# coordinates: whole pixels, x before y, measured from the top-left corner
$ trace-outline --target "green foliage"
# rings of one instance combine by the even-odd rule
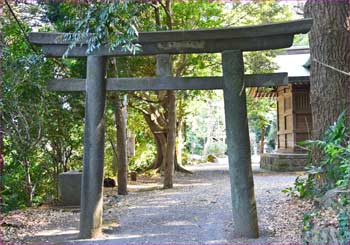
[[[41,178],[46,179],[48,172],[43,165],[41,161],[46,161],[42,148],[42,140],[45,134],[44,126],[47,106],[46,93],[44,89],[44,82],[52,77],[52,64],[48,62],[42,55],[34,53],[30,46],[26,43],[21,32],[16,23],[9,18],[2,18],[1,23],[5,46],[2,49],[2,77],[3,81],[2,86],[3,92],[1,100],[2,124],[4,132],[4,153],[5,159],[4,170],[2,178],[3,189],[2,194],[4,201],[2,208],[3,212],[18,207],[24,207],[28,200],[28,181],[25,181],[28,174],[31,178],[32,190],[37,197],[33,199],[34,203],[41,201],[40,196],[45,195],[46,191],[44,187],[45,181],[40,181]],[[28,173],[25,170],[25,165],[29,165]],[[24,26],[25,30],[30,31],[28,27]],[[6,11],[4,16],[8,16]]]
[[[239,1],[232,4],[230,14],[227,18],[228,25],[231,26],[243,25],[258,24],[263,24],[268,23],[277,22],[292,18],[292,14],[291,10],[290,5],[282,3],[278,1],[274,0],[268,1],[259,1],[241,2]]]
[[[319,196],[323,194],[328,190],[338,187],[344,189],[350,189],[350,143],[349,139],[350,125],[345,112],[342,112],[339,116],[336,122],[327,129],[321,139],[317,140],[310,140],[300,143],[300,145],[308,147],[311,153],[311,147],[316,147],[321,150],[322,160],[313,165],[311,161],[309,165],[306,168],[308,174],[307,178],[302,178],[298,177],[295,182],[294,187],[287,188],[284,192],[296,194],[301,198]]]
[[[173,22],[174,26],[178,27],[177,29],[192,29],[193,27],[202,28],[214,27],[218,26],[222,24],[224,18],[223,11],[223,4],[218,2],[204,1],[187,1],[189,2],[174,1],[172,9],[173,13],[173,17],[174,21]]]
[[[304,142],[303,144],[311,149],[311,147],[316,147],[321,150],[322,160],[314,165],[310,164],[307,168],[309,176],[305,184],[306,188],[312,192],[311,194],[317,194],[319,195],[330,189],[337,187],[348,189],[350,188],[350,143],[349,139],[350,125],[346,117],[346,113],[342,112],[339,116],[336,122],[327,129],[321,140],[312,140]]]
[[[350,186],[350,142],[349,138],[350,126],[349,122],[346,117],[346,113],[342,112],[339,116],[336,122],[327,129],[321,139],[317,140],[312,140],[302,143],[309,148],[316,147],[320,150],[322,157],[320,161],[315,163],[315,165],[310,164],[307,168],[307,173],[309,174],[305,179],[297,178],[294,187],[285,190],[285,192],[297,193],[300,198],[318,198],[323,195],[326,191],[337,187],[345,190],[349,190]],[[338,222],[338,236],[339,234],[341,244],[349,244],[350,240],[350,233],[349,229],[350,225],[350,218],[349,200],[348,196],[343,196],[335,200],[333,200],[337,213],[336,217]],[[304,232],[306,236],[312,236],[312,225],[315,220],[319,220],[321,221],[325,218],[320,214],[323,210],[314,210],[312,218],[310,215],[305,215],[304,222]]]
[[[47,93],[44,83],[55,75],[67,77],[85,77],[86,61],[82,59],[49,60],[33,52],[23,38],[17,25],[9,18],[2,18],[6,47],[3,51],[4,59],[2,63],[4,83],[4,94],[1,104],[5,125],[4,145],[5,149],[5,166],[3,180],[4,188],[3,195],[5,211],[26,206],[25,178],[24,161],[30,162],[29,171],[32,183],[35,187],[33,203],[52,200],[57,194],[57,184],[58,174],[66,170],[80,170],[82,163],[82,149],[84,98],[83,93]],[[89,45],[88,52],[92,52],[106,42],[110,49],[121,47],[132,53],[136,52],[138,47],[131,42],[138,36],[138,30],[149,31],[156,30],[153,7],[148,4],[140,4],[133,1],[117,1],[109,4],[101,3],[80,4],[64,3],[42,3],[40,6],[45,8],[47,16],[55,31],[76,33],[65,38],[73,43],[71,47],[86,39]],[[194,2],[188,1],[183,2],[173,1],[172,8],[173,29],[213,28],[236,25],[255,24],[281,20],[287,16],[285,8],[281,8],[275,3],[249,3],[233,4],[228,16],[223,3],[207,1]],[[146,169],[154,158],[155,150],[152,134],[144,120],[141,112],[128,107],[128,127],[136,136],[136,156],[130,159],[130,170]],[[220,54],[192,54],[190,55],[174,55],[174,73],[178,76],[208,76],[221,74]],[[117,57],[117,71],[109,70],[114,76],[127,77],[155,76],[155,61],[154,57]],[[178,95],[178,115],[185,120],[196,112],[193,108],[200,104],[193,100],[206,101],[216,97],[215,93],[204,91],[180,91]],[[270,63],[273,52],[245,54],[246,72],[269,72],[275,67]],[[187,147],[196,143],[193,154],[202,151],[205,143],[205,128],[203,124],[197,131],[187,126]],[[115,130],[110,103],[107,108],[107,137],[115,141]],[[110,143],[106,141],[106,175],[112,175],[113,150]],[[223,152],[222,146],[213,145],[208,151]],[[161,23],[166,23],[167,16],[164,11],[160,11]],[[146,109],[147,103],[141,104],[130,98],[131,103]],[[220,127],[224,124],[221,117],[218,123]],[[147,92],[151,99],[157,98],[152,94]],[[29,27],[25,26],[26,31],[30,31]],[[159,29],[166,29],[165,25]],[[44,31],[51,31],[49,27]]]
[[[83,41],[86,41],[88,46],[87,51],[87,55],[100,48],[102,44],[107,44],[110,50],[114,50],[120,48],[134,54],[140,49],[139,45],[134,43],[138,36],[138,32],[137,28],[138,22],[138,16],[145,6],[144,4],[133,1],[114,1],[111,3],[100,3],[100,2],[85,4],[81,4],[77,5],[73,3],[67,4],[80,9],[76,12],[77,16],[73,19],[68,19],[69,26],[74,26],[74,32],[70,34],[65,34],[65,39],[71,43],[64,56],[67,56],[69,51],[74,47]]]
[[[311,162],[307,168],[308,177],[303,179],[297,178],[297,179],[293,188],[285,189],[297,193],[300,198],[318,196],[333,188],[338,187],[345,189],[350,189],[350,143],[349,139],[350,125],[346,117],[345,111],[339,115],[339,116],[336,122],[327,129],[321,140],[311,140],[300,143],[301,145],[306,146],[311,150],[312,147],[316,147],[321,150],[322,160],[313,165]]]
[[[136,141],[135,150],[135,156],[131,158],[129,162],[129,166],[130,170],[137,171],[141,171],[147,169],[150,165],[154,158],[156,150],[155,148],[154,139],[152,134],[140,111],[128,107],[128,128],[132,131],[135,136],[135,143]]]
[[[298,176],[296,179],[293,187],[289,187],[281,191],[291,196],[296,197],[303,198],[310,197],[313,192],[313,183],[310,178],[309,178],[306,176]]]
[[[349,244],[350,242],[350,209],[341,209],[338,214],[337,216],[339,227],[339,233],[341,238],[340,242],[342,243],[340,244]]]
[[[251,131],[256,133],[257,139],[261,138],[262,132],[263,127],[265,130],[266,141],[271,148],[274,144],[277,132],[276,120],[276,100],[269,98],[254,98],[250,96],[247,96],[247,107],[249,127]]]
[[[296,46],[309,46],[309,42],[308,35],[306,34],[299,34],[294,36],[293,45]]]
[[[226,22],[228,26],[237,26],[263,24],[285,21],[292,19],[291,7],[278,1],[252,1],[250,2],[239,2],[232,4],[231,9],[228,10],[228,17],[226,17]],[[272,126],[274,120],[275,120],[273,112],[276,112],[276,101],[268,98],[254,98],[247,96],[248,115],[250,130],[256,133],[257,139],[261,138],[261,129],[265,127],[265,136],[269,136],[268,142],[272,146],[276,135],[271,133],[268,126]],[[250,52],[244,52],[245,74],[272,73],[278,68],[278,65],[273,62],[273,58],[281,51],[278,50],[266,50],[268,51]],[[259,88],[259,89],[267,92],[271,92],[271,88]]]
[[[53,78],[55,72],[64,73],[69,76],[70,70],[58,61],[54,62],[46,58],[37,51],[35,52],[26,41],[17,23],[10,18],[2,18],[1,22],[5,45],[2,50],[3,92],[1,100],[2,122],[4,133],[4,151],[5,161],[2,179],[3,189],[1,193],[4,201],[1,211],[8,211],[12,209],[25,207],[28,203],[30,194],[33,198],[32,204],[49,201],[57,197],[57,182],[59,173],[73,168],[77,169],[81,167],[82,140],[84,103],[81,94],[49,93],[45,90],[46,81]],[[85,68],[84,62],[74,60],[65,62],[67,66],[78,68],[82,63]],[[85,69],[75,69],[75,73],[85,73]],[[25,31],[30,31],[29,27],[23,24]],[[9,17],[5,8],[4,15]],[[28,172],[24,171],[28,166]]]
[[[313,227],[313,219],[316,214],[315,213],[311,211],[312,212],[306,212],[303,216],[303,223],[302,221],[303,226],[302,230],[306,237],[311,235],[312,234],[311,231]]]
[[[129,164],[129,170],[131,171],[142,172],[146,170],[151,164],[153,159],[156,152],[155,145],[151,142],[144,142],[140,143],[136,143],[136,151],[135,156],[130,159]]]
[[[303,219],[303,232],[302,236],[304,244],[328,244],[332,243],[337,242],[337,244],[350,244],[350,208],[348,205],[348,199],[347,204],[339,202],[336,209],[332,208],[328,208],[324,207],[314,208],[304,214]],[[332,234],[330,234],[330,230],[332,230]]]
[[[217,142],[213,142],[215,143],[210,144],[207,149],[207,154],[218,156],[222,156],[226,153],[227,149],[227,148],[226,144]]]
[[[274,114],[274,113],[270,113],[274,115],[274,119],[269,123],[266,132],[267,134],[266,139],[266,143],[270,151],[274,150],[276,145],[277,130],[277,115]],[[274,112],[276,112],[275,110]]]
[[[222,101],[222,93],[216,91],[211,94],[211,98],[198,96],[191,101],[190,106],[191,111],[186,121],[186,146],[192,154],[197,154],[201,155],[204,153],[205,155],[210,154],[217,154],[222,155],[226,150],[226,146],[220,143],[220,139],[218,138],[224,137],[225,133],[224,120],[224,107]],[[211,138],[219,139],[218,143],[211,142]]]

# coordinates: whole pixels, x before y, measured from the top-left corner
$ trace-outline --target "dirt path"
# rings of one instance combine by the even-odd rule
[[[52,211],[56,219],[47,222],[35,235],[31,234],[24,235],[22,241],[34,243],[67,243],[112,244],[153,244],[176,243],[189,244],[247,243],[262,244],[273,243],[286,244],[299,242],[301,210],[305,208],[304,203],[293,201],[280,191],[285,188],[292,185],[297,175],[289,174],[255,173],[254,177],[261,238],[253,240],[238,239],[234,237],[228,169],[227,164],[214,164],[210,163],[189,167],[195,173],[191,175],[176,174],[175,188],[170,190],[158,190],[158,184],[150,183],[148,187],[154,190],[148,191],[131,192],[127,197],[117,197],[108,190],[105,199],[104,221],[105,220],[104,236],[96,240],[75,240],[78,230],[79,213],[73,212]]]

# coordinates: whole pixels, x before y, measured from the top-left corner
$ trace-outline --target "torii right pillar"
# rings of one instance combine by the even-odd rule
[[[244,76],[244,67],[242,51],[238,50],[222,51],[222,66],[224,82],[223,88],[224,92],[225,118],[228,150],[229,168],[231,184],[231,192],[234,222],[235,226],[235,231],[241,236],[252,238],[257,238],[259,235],[257,213],[252,170],[251,163],[251,158],[249,132],[247,114],[246,97],[243,80]]]

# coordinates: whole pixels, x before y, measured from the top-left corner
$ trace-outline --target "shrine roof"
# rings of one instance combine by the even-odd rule
[[[310,70],[304,66],[309,61],[310,57],[310,55],[308,47],[294,47],[291,49],[286,49],[284,53],[285,54],[278,55],[274,58],[274,62],[278,65],[279,68],[275,71],[278,72],[287,72],[288,74],[289,82],[292,82],[300,80],[300,81],[309,82]]]

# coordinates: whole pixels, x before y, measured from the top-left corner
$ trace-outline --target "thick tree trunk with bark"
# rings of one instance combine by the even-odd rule
[[[157,150],[156,156],[152,164],[149,168],[150,169],[159,169],[159,171],[163,172],[165,167],[165,158],[167,150],[167,133],[163,131],[163,129],[158,126],[151,118],[152,118],[151,114],[145,113],[144,112],[144,117],[154,136],[156,144]],[[178,161],[178,157],[175,153],[174,160],[174,167],[175,171],[192,174],[192,172],[184,168]]]
[[[312,122],[313,126],[312,137],[317,140],[326,129],[336,120],[340,113],[347,109],[347,115],[350,116],[350,76],[344,74],[331,68],[324,66],[327,65],[346,72],[350,72],[350,1],[346,0],[333,2],[328,0],[308,0],[305,6],[305,17],[309,17],[313,18],[313,25],[309,33],[311,62],[310,87],[310,97],[312,112]],[[315,164],[320,157],[317,149],[314,149],[313,156]]]
[[[156,154],[156,156],[150,168],[151,169],[156,169],[161,167],[163,159],[162,143],[161,142],[160,136],[155,133],[152,131],[153,134],[155,139],[157,149]]]
[[[165,174],[164,187],[172,187],[172,177],[174,170],[190,173],[192,173],[185,169],[177,162],[176,151],[176,132],[177,128],[176,121],[176,91],[159,91],[157,95],[158,102],[156,102],[142,98],[145,102],[151,103],[147,111],[141,110],[147,123],[149,126],[154,136],[157,149],[157,154],[152,164],[149,169],[158,169]],[[164,5],[159,1],[154,1],[155,18],[157,30],[161,29],[160,7],[165,11],[166,17],[166,24],[168,29],[172,30],[171,7],[171,0],[166,0]],[[157,68],[156,72],[157,76],[165,78],[172,75],[172,65],[169,55],[157,55]],[[186,56],[184,56],[183,65],[176,70],[176,75],[180,75],[186,61]],[[154,104],[158,104],[158,106],[153,106]]]
[[[157,150],[156,158],[155,159],[149,169],[163,169],[164,167],[163,162],[165,158],[166,154],[166,149],[167,139],[166,132],[163,132],[163,129],[159,127],[153,119],[152,121],[152,115],[155,116],[151,113],[144,113],[143,115],[150,129],[154,136],[156,144]]]
[[[115,100],[115,117],[117,140],[117,152],[118,180],[117,178],[118,184],[118,195],[128,195],[127,188],[128,163],[127,154],[127,148],[126,141],[127,143],[126,126],[126,105],[124,96],[117,93]]]

